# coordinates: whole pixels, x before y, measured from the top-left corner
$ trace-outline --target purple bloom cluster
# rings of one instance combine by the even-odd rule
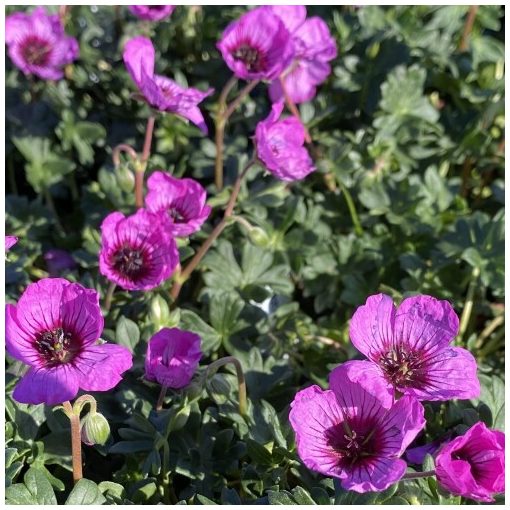
[[[72,62],[79,56],[79,46],[76,39],[65,34],[64,29],[58,15],[48,15],[43,7],[38,7],[29,14],[17,12],[7,16],[5,34],[9,57],[18,68],[26,75],[34,75],[47,80],[57,80],[63,77],[63,67]]]
[[[128,6],[129,11],[134,15],[139,18],[143,20],[154,21],[160,21],[170,16],[174,10],[176,6],[170,5],[136,5],[132,6]]]

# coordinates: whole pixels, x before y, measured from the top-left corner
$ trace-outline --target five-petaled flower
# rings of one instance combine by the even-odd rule
[[[156,213],[165,213],[170,221],[170,230],[175,237],[183,237],[188,236],[200,229],[201,225],[205,222],[211,211],[211,207],[206,205],[206,190],[196,181],[189,178],[176,178],[162,171],[157,171],[151,174],[147,182],[148,192],[145,199],[147,210]]]
[[[131,6],[128,6],[128,8],[132,14],[141,19],[151,21],[158,21],[162,20],[171,15],[174,10],[176,6],[170,5],[135,5]]]
[[[504,492],[505,486],[505,436],[503,432],[488,429],[483,422],[478,422],[469,429],[465,434],[454,439],[442,447],[435,460],[437,480],[439,484],[453,494],[462,496],[481,502],[494,502],[493,495]]]
[[[132,367],[132,355],[125,347],[108,343],[98,344],[104,323],[99,304],[99,296],[96,291],[60,278],[45,278],[27,287],[16,305],[7,304],[6,309],[6,347],[9,354],[29,366],[29,370],[16,385],[12,398],[22,403],[54,405],[73,399],[80,389],[87,391],[106,391],[116,386],[122,378],[122,373]]]
[[[330,389],[325,391],[317,386],[312,386],[297,393],[291,406],[290,422],[296,434],[296,443],[299,456],[307,467],[322,474],[340,479],[343,488],[360,492],[384,490],[403,477],[407,465],[400,457],[407,447],[425,425],[423,406],[414,397],[406,396],[393,403],[393,399],[385,391],[380,379],[375,379],[369,392],[351,379],[352,362],[347,362],[336,368],[330,375]]]
[[[150,338],[148,345],[145,363],[145,378],[152,381],[156,380],[160,384],[167,387],[177,389],[187,386],[191,380],[198,366],[202,353],[200,345],[202,341],[197,334],[176,328],[164,328]]]
[[[449,345],[458,333],[459,323],[458,317],[450,304],[426,295],[420,295],[404,299],[397,310],[390,296],[379,294],[369,297],[364,305],[359,307],[353,315],[350,325],[350,337],[355,347],[371,361],[356,361],[360,382],[369,381],[376,377],[383,377],[388,385],[388,391],[392,393],[396,390],[403,394],[412,395],[421,400],[446,400],[456,398],[465,399],[479,397],[480,385],[477,375],[477,365],[473,355],[465,349]]]
[[[252,10],[246,13],[237,20],[229,24],[225,30],[220,41],[217,45],[227,65],[237,77],[248,80],[261,79],[273,79],[280,75],[282,71],[288,67],[294,55],[293,48],[289,32],[279,17],[273,13],[270,7],[264,6]]]
[[[337,51],[335,40],[331,35],[327,25],[321,18],[317,17],[306,18],[306,6],[288,6],[271,6],[274,13],[279,16],[291,35],[294,52],[294,57],[289,67],[282,72],[281,79],[284,83],[285,95],[279,79],[274,81],[269,88],[270,99],[274,102],[284,100],[286,95],[295,103],[301,103],[313,99],[316,93],[316,87],[326,80],[332,71],[328,62],[336,57]]]
[[[283,120],[278,120],[283,110],[283,102],[273,104],[271,112],[267,118],[257,124],[255,138],[258,157],[275,177],[285,181],[292,181],[302,179],[315,170],[308,152],[304,146],[305,136],[305,128],[297,117],[288,117]]]
[[[110,213],[103,221],[101,226],[102,236],[102,244],[99,261],[100,272],[125,290],[150,290],[156,287],[171,276],[179,263],[179,255],[175,241],[165,227],[168,221],[159,215],[148,212],[140,208],[135,214],[128,217],[119,212]]]
[[[26,75],[34,75],[47,80],[58,80],[64,76],[63,68],[77,58],[79,53],[79,46],[76,39],[66,35],[58,15],[48,15],[43,7],[38,7],[30,14],[16,12],[6,17],[6,24],[5,37],[9,56],[16,66]]]
[[[123,54],[124,62],[131,77],[150,106],[159,111],[173,113],[187,119],[199,127],[206,134],[207,128],[202,114],[197,105],[205,98],[213,93],[215,89],[211,88],[204,92],[193,88],[183,88],[174,81],[166,77],[154,74],[155,62],[155,52],[153,44],[147,37],[137,36],[126,43]]]

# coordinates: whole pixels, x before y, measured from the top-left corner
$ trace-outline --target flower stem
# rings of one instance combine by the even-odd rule
[[[148,160],[150,156],[151,147],[153,135],[155,122],[155,115],[151,115],[148,119],[147,124],[144,143],[143,150],[141,158],[141,163],[143,167],[143,171],[145,171]]]
[[[468,326],[470,319],[473,307],[474,301],[474,296],[476,289],[480,272],[479,267],[474,267],[472,271],[471,278],[467,292],[466,299],[460,321],[459,332],[457,339],[457,344],[461,346],[463,338]]]
[[[163,407],[164,400],[167,392],[167,386],[163,385],[162,384],[161,389],[156,406],[156,411],[161,411]]]
[[[49,188],[44,188],[43,193],[48,207],[53,214],[56,227],[59,232],[62,236],[65,236],[65,232],[63,227],[61,223],[51,194],[48,189]]]
[[[428,477],[435,476],[436,473],[434,469],[429,471],[420,472],[412,473],[407,473],[402,477],[403,481],[405,479],[416,479]]]
[[[109,285],[105,298],[105,301],[104,306],[106,311],[110,310],[114,292],[116,288],[116,284],[114,282],[110,282]]]
[[[215,361],[208,366],[206,373],[206,378],[207,378],[215,374],[220,367],[230,363],[235,366],[238,381],[239,393],[239,411],[242,416],[246,415],[247,409],[247,399],[246,384],[243,370],[240,361],[236,357],[232,356],[228,356]]]
[[[127,144],[119,144],[113,149],[112,154],[112,159],[115,167],[117,168],[121,164],[120,156],[121,152],[125,152],[131,159],[133,163],[136,163],[138,159],[138,156],[134,148]]]
[[[468,49],[469,39],[474,23],[477,11],[479,7],[475,5],[476,6],[471,6],[470,5],[463,32],[459,46],[459,51],[465,51]]]
[[[170,295],[174,301],[178,298],[183,284],[190,276],[193,271],[203,258],[213,243],[219,236],[226,226],[229,218],[232,215],[240,189],[242,180],[250,168],[255,164],[256,160],[252,159],[245,167],[235,182],[233,189],[222,220],[220,221],[209,235],[192,259],[181,272],[178,278],[172,287]]]
[[[237,108],[245,97],[250,93],[260,80],[255,80],[248,83],[240,92],[236,99],[229,105],[227,105],[227,98],[229,93],[237,82],[236,78],[232,77],[227,83],[221,93],[218,106],[218,112],[215,123],[215,143],[216,147],[215,166],[215,184],[218,191],[221,191],[223,187],[223,170],[224,148],[224,139],[226,123],[232,114]]]
[[[279,79],[280,83],[287,107],[294,116],[300,121],[303,126],[305,133],[305,140],[308,144],[312,142],[309,132],[304,124],[301,119],[300,113],[298,109],[288,93],[285,84],[284,80],[281,76]]]
[[[80,430],[80,416],[74,413],[73,408],[70,402],[66,400],[63,404],[65,413],[69,417],[71,426],[72,463],[73,475],[73,480],[75,484],[81,479],[83,478],[82,467],[81,437]]]
[[[363,236],[363,231],[355,206],[354,202],[350,193],[347,188],[339,178],[338,183],[344,195],[351,217],[355,231],[357,236]]]

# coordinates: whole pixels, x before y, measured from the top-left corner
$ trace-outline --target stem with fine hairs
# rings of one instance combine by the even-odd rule
[[[69,417],[71,425],[71,435],[72,457],[73,480],[75,484],[81,479],[83,478],[82,465],[81,437],[80,428],[80,416],[74,412],[73,407],[69,401],[67,401],[62,404],[64,409],[65,414]]]
[[[148,119],[147,124],[143,148],[142,154],[138,164],[136,165],[135,172],[135,204],[138,209],[143,208],[144,202],[144,193],[143,189],[144,185],[144,173],[146,169],[148,160],[150,156],[151,147],[155,122],[155,116],[151,115]]]
[[[203,258],[211,246],[227,225],[227,221],[233,212],[240,189],[242,180],[250,168],[256,163],[256,159],[252,159],[245,167],[235,182],[230,198],[224,213],[224,216],[209,235],[192,259],[180,273],[173,285],[170,294],[174,302],[178,298],[183,284],[190,276],[193,271]]]

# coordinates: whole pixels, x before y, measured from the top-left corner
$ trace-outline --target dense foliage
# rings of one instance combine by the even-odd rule
[[[256,165],[243,181],[234,216],[173,303],[170,279],[151,292],[116,290],[110,310],[105,310],[104,339],[125,346],[133,353],[134,364],[114,390],[94,394],[99,409],[110,424],[111,434],[105,445],[83,446],[85,479],[72,489],[69,419],[49,406],[19,404],[10,397],[24,365],[7,356],[6,491],[7,503],[202,504],[270,503],[274,504],[473,503],[439,489],[434,478],[402,481],[384,492],[356,494],[307,469],[298,457],[288,417],[290,403],[298,390],[313,383],[326,388],[330,370],[346,360],[363,358],[350,342],[347,325],[355,310],[369,295],[384,291],[397,301],[419,292],[450,301],[461,319],[457,344],[470,350],[477,360],[482,392],[479,399],[424,402],[427,427],[411,446],[423,445],[451,433],[460,435],[480,419],[490,427],[504,431],[504,67],[503,10],[496,6],[480,6],[463,49],[462,40],[469,7],[311,7],[307,12],[323,17],[337,42],[338,57],[331,62],[333,72],[312,101],[300,104],[299,111],[314,143],[308,147],[318,169],[300,181],[286,184]],[[65,31],[79,40],[80,56],[57,82],[25,77],[7,58],[6,91],[6,233],[20,238],[6,256],[6,302],[15,303],[30,282],[55,274],[100,292],[102,304],[109,284],[99,271],[100,223],[111,212],[135,213],[134,169],[128,159],[114,169],[111,148],[126,142],[141,151],[150,107],[133,96],[135,88],[121,59],[125,41],[143,33],[157,47],[156,70],[185,86],[216,91],[201,103],[209,134],[173,115],[158,115],[147,175],[158,169],[198,180],[207,190],[212,213],[198,232],[177,242],[183,267],[222,217],[234,180],[251,156],[256,125],[272,108],[265,83],[258,84],[228,121],[225,138],[225,189],[218,193],[214,183],[214,119],[219,93],[231,75],[215,46],[227,24],[245,12],[246,7],[178,7],[168,19],[158,22],[139,21],[124,7],[70,6]],[[154,412],[160,386],[143,378],[147,341],[163,327],[178,327],[201,336],[203,356],[193,382],[182,390],[169,390],[164,411]],[[208,365],[224,356],[236,356],[245,371],[248,400],[247,416],[239,415],[237,377],[229,365],[203,380]],[[53,267],[47,253],[55,248],[69,252],[76,263],[63,269]],[[430,455],[412,469],[427,471],[434,464]],[[27,9],[9,6],[7,13]]]

